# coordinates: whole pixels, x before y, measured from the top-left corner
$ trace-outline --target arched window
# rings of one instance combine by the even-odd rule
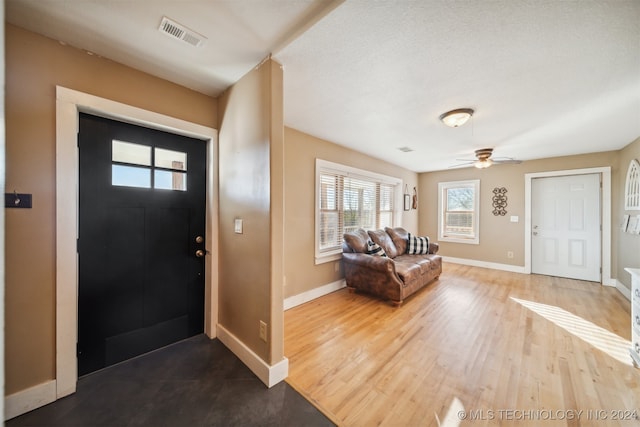
[[[630,163],[627,173],[625,188],[625,210],[640,210],[640,165],[637,160],[633,159]]]

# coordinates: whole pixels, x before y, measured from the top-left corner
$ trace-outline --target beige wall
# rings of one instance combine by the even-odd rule
[[[417,184],[418,174],[386,162],[289,128],[285,128],[285,241],[284,256],[286,281],[285,298],[290,297],[339,280],[345,277],[340,269],[336,272],[336,266],[340,267],[340,261],[336,261],[315,265],[314,237],[315,183],[315,159],[317,158],[390,176],[401,178],[412,190]],[[418,229],[418,210],[403,212],[402,225],[411,232]]]
[[[33,209],[6,209],[6,305],[5,309],[6,331],[5,351],[6,394],[11,394],[54,378],[55,372],[55,86],[59,85],[206,126],[216,128],[217,100],[210,97],[68,46],[11,25],[6,24],[6,146],[7,165],[6,190],[33,194]]]
[[[481,190],[480,219],[480,244],[476,245],[445,242],[439,242],[441,247],[440,254],[451,257],[518,266],[524,266],[525,174],[540,172],[610,166],[612,170],[612,190],[614,207],[618,190],[615,185],[619,173],[618,162],[619,152],[605,152],[584,155],[553,158],[523,162],[519,165],[499,165],[486,169],[466,168],[419,174],[420,196],[425,203],[421,204],[419,224],[420,232],[437,240],[438,204],[438,182],[480,179]],[[504,187],[508,190],[506,194],[508,198],[507,215],[494,217],[492,203],[493,191],[494,187]],[[511,223],[509,218],[514,215],[519,217],[519,223]],[[514,251],[514,259],[507,258],[507,251]],[[614,262],[611,269],[615,271]]]
[[[624,214],[635,215],[640,214],[640,211],[626,211],[624,208],[624,199],[626,176],[630,161],[634,159],[640,161],[640,137],[620,151],[619,164],[617,179],[613,184],[616,188],[617,202],[614,204],[615,208],[612,213],[612,233],[616,237],[617,245],[617,265],[611,268],[619,281],[624,284],[626,288],[631,289],[631,276],[623,269],[628,267],[635,268],[640,268],[640,236],[626,233],[620,230],[620,225]]]
[[[283,203],[282,176],[283,141],[282,134],[282,70],[275,61],[268,60],[245,76],[220,97],[219,154],[220,204],[219,243],[219,323],[268,363],[277,362],[283,358],[282,317],[282,207]],[[270,330],[269,344],[259,338],[259,321],[267,322]],[[234,233],[234,219],[243,219],[243,234]],[[279,313],[271,313],[274,303],[279,307]]]
[[[53,379],[55,370],[55,90],[56,84],[214,128],[220,126],[220,323],[269,363],[282,359],[282,297],[290,297],[343,278],[341,271],[335,271],[336,262],[314,265],[314,237],[315,157],[400,178],[411,187],[419,186],[420,211],[403,212],[403,227],[435,238],[437,234],[437,182],[481,178],[481,245],[441,243],[443,255],[520,266],[524,264],[524,173],[606,166],[612,166],[613,200],[612,271],[627,287],[630,281],[623,267],[639,267],[640,237],[621,234],[617,226],[624,212],[621,196],[629,159],[640,158],[640,140],[620,151],[526,162],[521,165],[505,165],[484,170],[466,169],[418,174],[289,128],[282,128],[282,71],[276,62],[269,61],[243,78],[220,98],[220,115],[217,100],[7,24],[6,29],[6,189],[33,194],[33,210],[6,210],[6,345],[6,395]],[[509,202],[507,217],[493,217],[490,206],[491,190],[497,186],[507,186]],[[269,322],[270,344],[263,343],[258,336],[258,320]],[[244,235],[233,234],[233,219],[244,219]],[[507,222],[511,215],[521,216],[518,224]],[[506,251],[513,250],[516,258],[507,260]]]

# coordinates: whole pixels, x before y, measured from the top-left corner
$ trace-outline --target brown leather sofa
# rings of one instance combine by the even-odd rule
[[[407,254],[409,233],[403,228],[387,228],[383,230],[368,230],[360,229],[344,234],[342,261],[344,267],[346,283],[350,291],[361,290],[389,300],[396,305],[401,305],[406,298],[440,276],[442,269],[442,258],[438,255],[439,245],[433,241],[428,243],[428,254]],[[370,254],[369,239],[380,246],[387,256],[376,256]]]

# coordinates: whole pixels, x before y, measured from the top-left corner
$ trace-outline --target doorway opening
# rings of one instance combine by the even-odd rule
[[[218,264],[217,255],[218,232],[217,203],[218,196],[217,165],[217,131],[211,128],[58,86],[56,92],[56,374],[54,395],[44,396],[42,400],[50,402],[75,392],[78,377],[76,352],[78,321],[77,313],[78,305],[77,291],[78,287],[77,231],[78,227],[78,180],[79,174],[77,136],[79,114],[84,112],[99,116],[161,130],[206,141],[206,198],[205,239],[208,243],[206,249],[213,255],[205,257],[204,331],[211,338],[217,337],[217,318],[218,314],[217,291],[218,286],[217,277]]]
[[[597,282],[601,282],[601,219],[600,174],[577,175],[537,178],[532,180],[532,210],[531,214],[532,228],[532,273]]]
[[[602,186],[601,201],[601,221],[602,225],[601,238],[601,263],[602,269],[601,284],[608,286],[615,286],[615,281],[611,277],[611,167],[597,167],[595,168],[590,168],[533,173],[525,174],[525,228],[524,232],[525,248],[525,274],[531,274],[532,270],[532,234],[533,230],[532,217],[532,180],[536,178],[566,176],[592,174],[600,174]]]
[[[78,147],[79,155],[78,298],[78,371],[81,376],[201,333],[204,329],[204,277],[205,239],[206,145],[204,141],[92,115],[81,113],[79,119]]]

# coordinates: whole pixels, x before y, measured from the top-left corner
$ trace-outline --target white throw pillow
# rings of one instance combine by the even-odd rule
[[[381,247],[376,243],[371,240],[370,239],[367,243],[367,254],[373,255],[376,256],[387,257],[387,256],[383,248]]]

